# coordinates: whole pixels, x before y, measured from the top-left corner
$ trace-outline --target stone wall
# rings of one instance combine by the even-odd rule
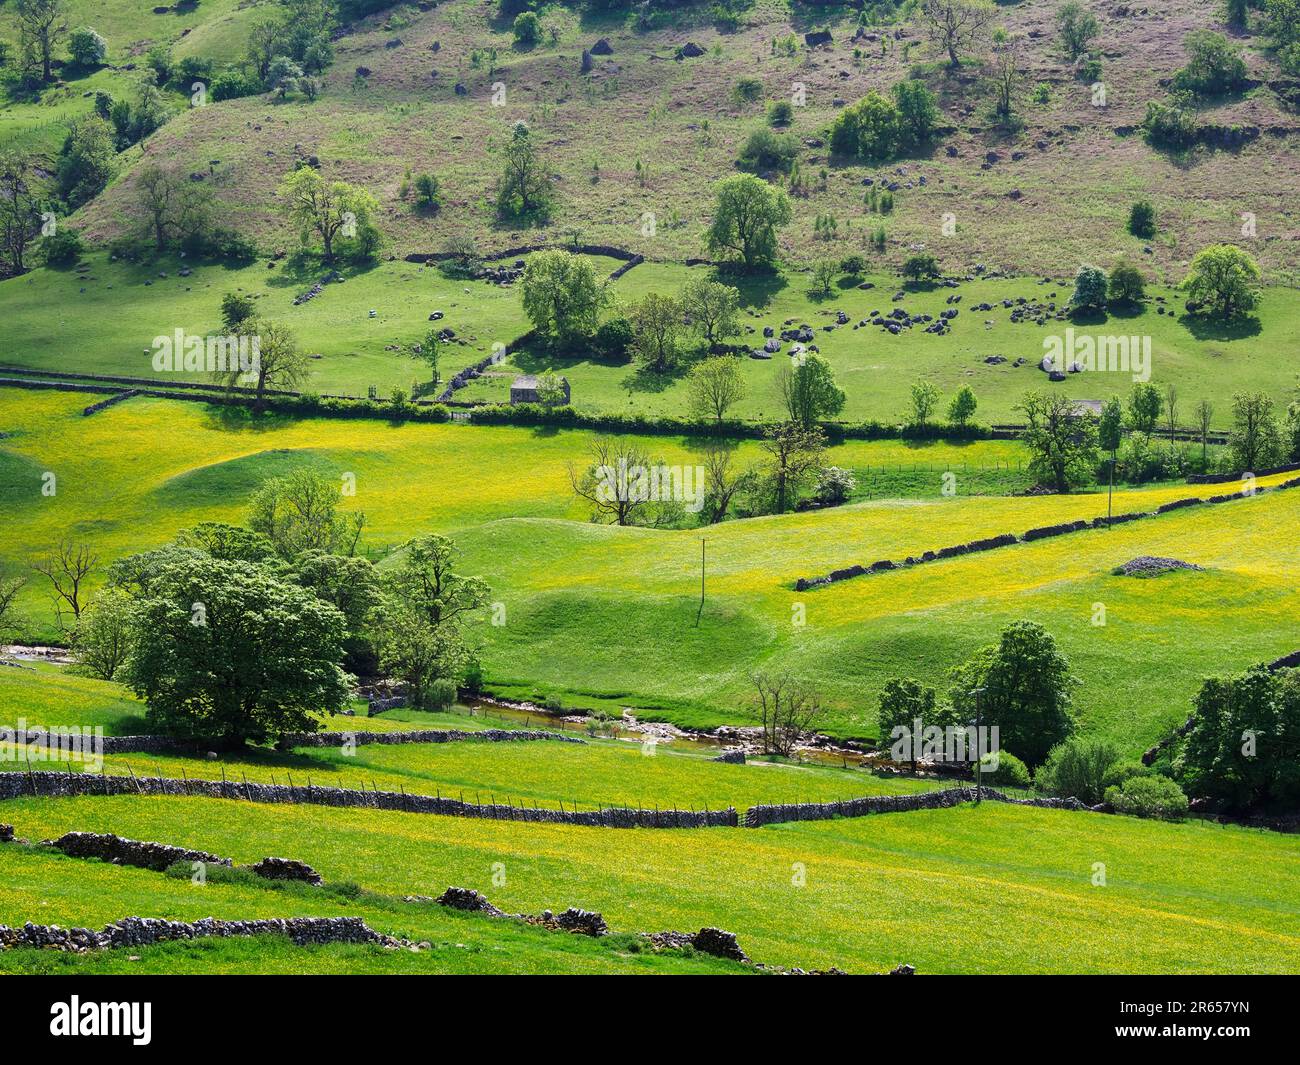
[[[801,592],[867,574],[883,572],[963,555],[1076,532],[1089,528],[1098,528],[1121,524],[1196,505],[1224,503],[1270,492],[1300,487],[1300,478],[1295,478],[1277,485],[1213,496],[1208,498],[1190,497],[1171,501],[1160,506],[1154,512],[1138,512],[1112,516],[1100,516],[1090,520],[1081,520],[1030,529],[1020,536],[1009,533],[925,552],[919,556],[909,556],[901,562],[886,559],[878,560],[866,566],[860,564],[834,570],[828,574],[809,578],[798,578],[794,583],[794,590]],[[1260,474],[1284,472],[1296,467],[1278,467]]]
[[[453,729],[338,732],[290,733],[285,735],[279,747],[290,749],[300,747],[330,748],[339,747],[349,740],[357,745],[384,744],[426,744],[469,741],[500,742],[552,741],[581,744],[587,742],[581,738],[558,732],[524,729],[459,730]],[[102,736],[103,754],[108,755],[135,753],[194,753],[202,749],[202,744],[158,735]],[[13,737],[19,746],[30,745],[49,747],[49,735],[42,729],[34,728]]]
[[[13,771],[0,773],[0,801],[28,796],[66,797],[120,795],[156,795],[222,798],[261,803],[300,803],[339,807],[352,807],[500,820],[615,828],[685,828],[734,827],[739,823],[735,808],[710,811],[663,809],[600,808],[593,810],[548,809],[510,804],[481,804],[436,796],[315,786],[267,784],[263,783],[66,773]]]
[[[1187,484],[1218,484],[1241,480],[1245,475],[1245,471],[1221,474],[1195,474],[1187,476]],[[1285,472],[1300,471],[1300,463],[1292,463],[1290,464],[1253,471],[1256,478]]]
[[[857,799],[822,803],[763,805],[750,807],[744,820],[744,827],[755,828],[775,823],[865,816],[875,814],[946,808],[974,801],[977,790],[971,786],[904,795],[871,796]],[[1077,799],[1042,798],[1021,800],[1011,798],[996,790],[985,787],[980,790],[983,800],[1057,809],[1076,810],[1092,810]]]
[[[283,747],[339,747],[346,738],[359,745],[380,744],[441,743],[480,740],[486,742],[503,742],[552,741],[581,744],[587,742],[581,738],[553,731],[524,729],[491,729],[472,731],[451,729],[441,730],[397,730],[385,732],[328,732],[287,734]]]
[[[221,938],[276,934],[286,936],[298,946],[333,943],[371,943],[395,946],[400,942],[371,930],[360,917],[329,917],[276,918],[235,922],[206,917],[193,922],[180,922],[154,918],[128,917],[107,926],[101,931],[27,923],[18,929],[0,925],[0,949],[43,948],[79,953],[84,951],[125,947],[142,947],[164,942],[214,937]]]
[[[72,857],[97,859],[103,861],[162,872],[177,862],[201,862],[206,864],[230,866],[232,860],[201,851],[154,842],[144,842],[123,838],[116,835],[73,831],[50,843],[54,848]]]

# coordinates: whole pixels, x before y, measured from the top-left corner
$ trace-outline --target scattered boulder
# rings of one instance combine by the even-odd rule
[[[829,31],[822,30],[810,32],[805,34],[805,43],[810,48],[817,47],[832,43],[833,37]]]
[[[612,55],[614,50],[607,39],[602,38],[593,44],[589,50],[592,55]]]
[[[705,54],[705,50],[697,44],[693,42],[690,42],[678,49],[677,54],[679,58],[693,58],[701,56]]]

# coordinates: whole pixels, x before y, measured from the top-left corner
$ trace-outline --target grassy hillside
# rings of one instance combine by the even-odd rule
[[[1178,280],[1196,248],[1216,240],[1238,239],[1243,209],[1258,214],[1257,251],[1276,274],[1290,277],[1296,122],[1287,86],[1258,36],[1241,38],[1257,89],[1206,106],[1200,122],[1258,127],[1261,136],[1243,148],[1170,159],[1124,133],[1141,121],[1148,99],[1165,99],[1163,82],[1183,63],[1181,41],[1192,29],[1222,26],[1213,0],[1095,9],[1101,21],[1106,107],[1094,107],[1091,87],[1074,76],[1057,46],[1053,0],[1029,0],[1001,9],[1000,21],[1029,37],[1018,132],[1001,131],[988,116],[989,91],[974,63],[951,75],[942,70],[918,23],[865,27],[877,40],[853,41],[857,10],[759,1],[732,31],[719,32],[703,7],[689,6],[662,17],[663,26],[639,33],[624,28],[622,13],[603,15],[556,6],[545,8],[543,40],[533,48],[517,49],[495,6],[454,0],[425,12],[406,6],[365,20],[341,39],[317,103],[254,97],[182,113],[156,136],[157,150],[172,158],[218,159],[220,193],[233,213],[269,241],[292,245],[293,236],[276,216],[271,190],[296,158],[317,154],[326,173],[362,183],[382,200],[383,226],[397,253],[434,250],[452,233],[467,233],[498,248],[518,242],[519,232],[495,224],[486,205],[498,150],[514,120],[526,119],[542,139],[562,206],[551,233],[628,245],[662,259],[697,254],[713,179],[731,169],[741,141],[763,121],[764,102],[789,98],[796,80],[807,90],[793,126],[812,187],[781,243],[791,257],[806,261],[828,251],[811,233],[817,213],[835,213],[841,233],[832,250],[860,249],[872,224],[862,205],[862,178],[886,173],[903,183],[889,227],[888,261],[899,262],[911,244],[926,242],[952,270],[978,263],[1030,273],[1059,273],[1063,246],[1070,260],[1110,260],[1123,251],[1143,258],[1168,280]],[[911,74],[921,74],[939,91],[949,132],[933,155],[883,167],[839,164],[820,143],[837,107]],[[196,28],[176,53],[228,56],[238,37],[225,6],[204,4],[186,22]],[[437,172],[449,204],[434,218],[420,217],[398,194],[406,168]],[[1162,215],[1162,233],[1149,254],[1122,230],[1129,203],[1150,196]],[[129,176],[78,218],[97,237],[118,230],[131,185]],[[144,16],[115,34],[100,26],[119,55],[122,35],[167,39],[179,20]],[[826,26],[835,43],[788,54],[771,42]],[[614,47],[586,77],[579,72],[580,53],[602,36]],[[761,79],[765,100],[738,105],[731,92],[742,75]],[[707,54],[676,62],[673,51],[691,41]],[[938,233],[943,213],[957,216],[956,237]],[[640,233],[645,210],[659,218],[655,236]],[[492,84],[506,85],[505,106],[491,106]],[[1243,205],[1242,187],[1270,191]],[[1037,85],[1047,86],[1045,104],[1029,100]],[[989,151],[1000,159],[983,170]]]
[[[368,512],[367,543],[377,554],[422,531],[448,531],[463,549],[465,570],[485,576],[505,610],[505,625],[481,627],[487,676],[493,691],[528,698],[556,695],[579,707],[637,707],[641,714],[704,727],[748,718],[748,673],[778,660],[818,683],[833,710],[826,727],[833,733],[872,737],[877,692],[890,677],[910,674],[942,688],[947,671],[1019,617],[1040,621],[1057,637],[1083,683],[1076,699],[1083,724],[1137,752],[1182,720],[1202,676],[1287,654],[1299,644],[1293,553],[1287,551],[1298,502],[1287,492],[1029,544],[796,594],[793,581],[840,567],[1106,513],[1105,493],[1036,497],[964,496],[958,462],[986,462],[1018,445],[994,441],[958,447],[852,443],[832,451],[832,461],[851,467],[907,462],[930,467],[928,491],[910,498],[885,498],[829,510],[726,523],[706,530],[655,531],[590,525],[568,487],[567,462],[583,463],[587,433],[287,419],[262,429],[226,430],[198,405],[134,400],[88,419],[79,415],[80,397],[5,393],[11,462],[25,477],[48,468],[58,475],[58,495],[40,496],[38,474],[9,512],[11,570],[62,536],[86,540],[107,561],[158,544],[197,520],[241,520],[248,496],[262,479],[304,463],[329,472],[357,473],[355,506]],[[1111,568],[1144,553],[1182,558],[1206,569],[1144,581],[1111,576]],[[1115,513],[1149,509],[1199,490],[1176,485],[1116,492]],[[33,635],[56,638],[44,585],[33,580],[21,601]],[[667,462],[695,462],[689,443],[666,437],[648,443]],[[706,606],[699,611],[699,541],[707,536]],[[958,473],[958,496],[940,495],[941,475],[948,468]],[[1091,624],[1097,602],[1106,606],[1106,626]],[[741,460],[756,458],[755,444],[744,444]]]

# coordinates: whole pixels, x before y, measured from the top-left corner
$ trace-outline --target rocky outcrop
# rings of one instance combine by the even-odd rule
[[[1117,567],[1112,571],[1114,575],[1147,578],[1177,570],[1187,570],[1200,571],[1202,567],[1176,559],[1151,556],[1139,556]]]

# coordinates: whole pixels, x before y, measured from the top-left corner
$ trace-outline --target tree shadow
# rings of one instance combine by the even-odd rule
[[[716,276],[719,281],[736,288],[739,294],[739,303],[741,307],[764,308],[772,302],[776,295],[788,286],[789,280],[779,271],[749,272],[723,265],[717,268]]]
[[[641,367],[626,375],[619,384],[630,394],[656,394],[664,392],[680,381],[687,372],[686,367],[680,362],[677,366],[665,371],[654,371],[647,367]]]
[[[1263,329],[1258,316],[1252,315],[1225,321],[1186,312],[1178,316],[1178,320],[1197,340],[1208,340],[1231,341],[1259,335]]]
[[[1108,304],[1109,313],[1113,317],[1126,320],[1140,317],[1144,315],[1148,308],[1144,303],[1133,301],[1117,301]]]
[[[1083,326],[1097,326],[1104,325],[1110,319],[1106,309],[1096,308],[1081,308],[1069,311],[1068,318],[1072,324]]]

